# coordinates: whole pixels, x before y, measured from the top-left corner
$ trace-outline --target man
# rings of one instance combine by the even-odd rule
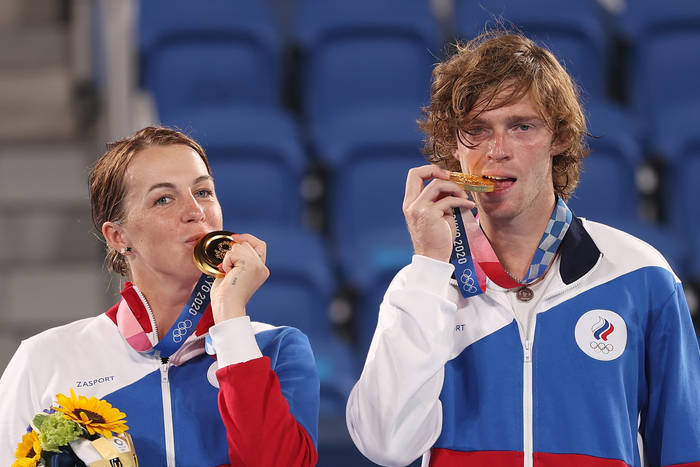
[[[575,188],[585,151],[585,122],[571,78],[552,55],[523,36],[491,31],[458,48],[457,53],[434,70],[431,102],[420,125],[427,135],[426,150],[430,161],[450,169],[491,179],[494,191],[473,193],[474,202],[437,164],[414,168],[408,174],[403,208],[415,251],[414,259],[391,282],[380,308],[378,323],[361,378],[352,391],[347,406],[347,424],[355,444],[368,458],[382,465],[406,465],[423,454],[423,465],[582,466],[700,465],[700,354],[680,282],[661,255],[648,245],[618,230],[573,216],[564,202]]]

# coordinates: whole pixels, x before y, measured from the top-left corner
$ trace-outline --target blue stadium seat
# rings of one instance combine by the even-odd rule
[[[357,362],[360,370],[365,358],[373,335],[376,328],[379,308],[389,284],[395,275],[412,260],[413,249],[410,236],[405,225],[400,224],[392,228],[386,227],[367,232],[355,242],[359,245],[367,245],[364,249],[357,250],[352,262],[347,264],[348,272],[348,278],[358,291],[357,300],[353,317],[353,328],[355,335],[355,347],[361,359]]]
[[[233,225],[259,224],[266,223],[282,226],[301,226],[303,204],[300,193],[301,180],[308,166],[308,160],[302,148],[296,124],[290,117],[278,111],[248,108],[219,108],[184,112],[163,123],[182,129],[202,144],[210,160],[216,184],[217,195],[223,207],[225,220]]]
[[[700,89],[697,78],[700,74],[700,56],[697,52],[700,48],[700,2],[693,0],[678,0],[662,2],[654,0],[636,0],[628,2],[620,18],[620,25],[629,43],[630,49],[629,66],[627,70],[627,81],[631,90],[631,101],[635,109],[651,119],[655,114],[678,104],[683,104],[689,98],[700,99]]]
[[[280,104],[280,61],[281,39],[273,26],[271,15],[260,2],[237,2],[225,0],[210,0],[205,4],[183,0],[141,0],[140,5],[140,36],[141,80],[144,87],[153,93],[161,119],[170,121],[172,113],[194,108],[240,104],[274,107]]]
[[[667,176],[663,182],[667,213],[671,224],[687,242],[689,253],[692,259],[688,261],[689,275],[700,281],[700,209],[698,192],[700,185],[700,132],[698,132],[697,121],[700,114],[700,100],[692,101],[660,114],[654,126],[654,147],[658,154],[663,155],[668,167]]]
[[[335,120],[336,125],[325,125],[323,139],[317,142],[322,160],[329,169],[328,194],[328,215],[330,231],[343,273],[347,275],[357,269],[351,265],[372,248],[372,244],[358,243],[360,239],[381,241],[383,230],[406,226],[402,210],[406,176],[409,169],[426,163],[420,152],[421,138],[415,121],[418,115],[417,109],[409,107],[382,107],[366,112],[348,113]]]
[[[593,137],[586,138],[592,153],[583,162],[583,169],[578,186],[568,204],[577,215],[606,223],[622,219],[638,219],[640,214],[640,198],[635,182],[636,171],[642,160],[642,151],[639,144],[639,127],[634,118],[615,107],[600,103],[589,107],[589,132]]]
[[[328,310],[336,285],[327,258],[323,243],[319,235],[302,230],[286,229],[272,229],[268,226],[252,227],[248,232],[267,242],[267,263],[271,276],[254,295],[246,308],[247,314],[254,320],[278,326],[285,325],[296,327],[308,336],[315,356],[321,382],[322,414],[342,415],[355,376],[350,347],[335,337],[328,316]],[[226,228],[236,230],[239,226],[227,223]]]
[[[456,0],[455,7],[456,32],[458,37],[468,40],[483,32],[485,26],[496,27],[499,20],[504,20],[506,26],[515,25],[524,33],[541,45],[552,51],[559,60],[583,88],[586,95],[596,98],[605,97],[608,65],[606,50],[608,39],[602,10],[595,0],[579,0],[572,2],[563,2],[556,0],[538,0],[523,2],[504,0]]]
[[[377,107],[368,112],[346,113],[325,126],[322,139],[317,142],[322,160],[329,168],[328,195],[328,217],[333,250],[343,280],[358,293],[353,322],[360,367],[375,328],[379,304],[389,282],[399,269],[411,261],[412,247],[402,210],[406,176],[410,168],[427,164],[421,153],[421,136],[416,125],[417,109],[410,107]]]
[[[429,95],[430,75],[435,56],[439,54],[440,40],[436,25],[427,0],[355,0],[307,0],[301,6],[296,28],[296,36],[302,51],[303,108],[313,127],[320,122],[333,118],[337,114],[386,103],[405,103],[417,108],[426,103]]]

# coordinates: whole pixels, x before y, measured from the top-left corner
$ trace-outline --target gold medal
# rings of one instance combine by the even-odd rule
[[[194,247],[193,256],[196,266],[205,274],[216,277],[222,277],[226,275],[217,268],[222,263],[225,256],[235,242],[233,238],[233,233],[228,231],[213,231],[202,237]]]
[[[449,179],[458,184],[466,191],[475,192],[492,192],[495,188],[495,183],[492,181],[482,177],[466,174],[459,172],[449,172]]]

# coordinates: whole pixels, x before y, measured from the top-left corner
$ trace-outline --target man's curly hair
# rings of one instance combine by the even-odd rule
[[[563,152],[554,156],[552,170],[554,192],[566,201],[577,187],[583,158],[589,153],[583,137],[587,134],[585,118],[580,105],[578,88],[553,54],[522,35],[502,30],[486,31],[467,43],[455,43],[456,53],[433,69],[430,104],[423,109],[423,118],[417,122],[426,135],[424,149],[427,160],[450,170],[460,170],[458,161],[453,157],[458,139],[468,147],[472,147],[461,138],[461,130],[466,128],[476,115],[470,115],[473,109],[490,110],[507,105],[529,94],[539,110],[541,116],[553,134],[553,144],[563,144]],[[505,92],[505,99],[493,100],[500,92]]]

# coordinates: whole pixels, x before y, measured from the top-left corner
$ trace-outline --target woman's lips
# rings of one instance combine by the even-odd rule
[[[206,233],[199,233],[194,235],[187,238],[184,242],[186,244],[194,246],[205,234]]]

